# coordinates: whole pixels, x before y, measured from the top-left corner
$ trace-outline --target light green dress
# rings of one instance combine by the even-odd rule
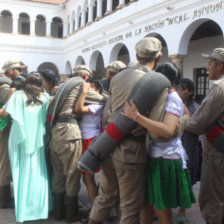
[[[10,133],[9,142],[9,156],[13,179],[15,204],[15,213],[17,222],[21,222],[29,220],[48,219],[48,214],[50,201],[49,197],[50,195],[49,186],[45,156],[44,138],[45,132],[45,125],[47,110],[50,98],[43,93],[40,97],[43,103],[42,105],[27,106],[26,102],[27,98],[26,94],[21,90],[13,93],[13,94],[3,108],[11,115],[13,121]]]

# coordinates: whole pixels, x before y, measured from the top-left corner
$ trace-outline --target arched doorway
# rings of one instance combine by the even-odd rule
[[[171,60],[168,55],[168,51],[167,44],[165,40],[160,34],[156,33],[151,33],[145,36],[148,37],[154,37],[160,40],[160,41],[162,45],[162,56],[160,62],[160,63],[165,62],[171,62]]]
[[[76,58],[75,66],[78,65],[85,65],[85,62],[83,57],[82,56],[78,56],[77,60]]]
[[[65,73],[67,75],[71,75],[72,73],[72,67],[70,62],[68,61],[66,62]]]
[[[45,17],[41,15],[37,15],[35,25],[35,32],[36,36],[46,36],[46,24]]]
[[[63,24],[62,19],[58,17],[54,17],[52,20],[51,27],[51,35],[52,37],[61,38],[63,37]]]
[[[72,17],[72,32],[74,32],[75,28],[75,12],[73,10]]]
[[[67,20],[67,33],[69,36],[70,32],[70,25],[71,27],[70,20],[70,15],[68,15]]]
[[[116,9],[119,4],[119,0],[113,0],[112,9],[112,11],[116,10]]]
[[[93,7],[93,21],[96,19],[97,15],[97,2],[98,1],[94,0]]]
[[[84,4],[83,5],[83,13],[85,13],[84,23],[83,26],[85,26],[87,24],[88,20],[88,12],[89,14],[88,9],[88,0],[85,0]]]
[[[196,100],[200,103],[206,95],[211,84],[208,77],[206,70],[207,62],[201,55],[202,53],[206,53],[210,54],[213,50],[213,49],[224,45],[223,34],[222,30],[220,25],[215,22],[215,21],[207,19],[200,19],[190,24],[184,32],[180,41],[179,50],[183,52],[186,56],[184,58],[183,65],[184,73],[183,71],[184,77],[188,77],[194,81],[195,86],[195,90]]]
[[[93,75],[94,79],[98,79],[102,78],[106,76],[106,70],[104,64],[104,62],[101,52],[97,51],[95,51],[92,55],[90,59],[90,68],[93,72]]]
[[[1,12],[0,29],[1,29],[0,31],[4,33],[12,33],[12,23],[13,25],[12,15],[10,11],[5,10]]]
[[[116,61],[117,60],[121,61],[127,65],[128,65],[130,61],[130,57],[129,52],[127,48],[124,44],[120,43],[116,45],[115,45],[112,50],[110,56],[110,62]]]
[[[81,26],[81,6],[79,6],[76,13],[76,21],[74,21],[78,24],[76,24],[77,28],[77,31]]]
[[[54,71],[57,76],[59,77],[59,74],[58,69],[56,65],[50,62],[45,62],[41,64],[40,64],[37,69],[37,71],[42,71],[40,70],[48,69]]]
[[[29,14],[24,13],[20,13],[19,15],[18,26],[18,30],[19,34],[28,35],[30,34],[30,19],[28,15]]]
[[[103,2],[102,9],[102,16],[104,16],[107,10],[107,1],[104,0]]]

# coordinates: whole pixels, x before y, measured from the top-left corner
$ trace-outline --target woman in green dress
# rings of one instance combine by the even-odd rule
[[[42,77],[37,73],[33,73],[26,79],[24,89],[22,90],[15,91],[7,102],[0,111],[0,117],[4,117],[10,115],[12,119],[12,125],[9,140],[9,156],[13,179],[14,189],[15,209],[16,221],[19,223],[29,220],[48,219],[49,203],[49,188],[45,155],[44,139],[45,131],[45,125],[47,110],[50,98],[43,93],[44,81]]]

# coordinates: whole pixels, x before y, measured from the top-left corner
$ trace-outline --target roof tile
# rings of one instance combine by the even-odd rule
[[[68,0],[24,0],[22,1],[36,2],[47,4],[51,4],[58,5],[63,4]]]

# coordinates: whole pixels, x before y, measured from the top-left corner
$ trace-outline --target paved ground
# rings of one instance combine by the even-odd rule
[[[198,205],[198,203],[197,203],[193,205],[191,209],[187,210],[186,214],[187,220],[186,224],[192,223],[193,224],[205,224],[205,221],[202,219]],[[6,209],[2,210],[0,208],[0,224],[14,224],[16,223],[15,219],[14,210],[10,209]],[[79,196],[81,208],[84,211],[88,211],[90,207],[90,204],[85,186],[84,186],[82,182],[81,192],[80,190]],[[61,222],[57,222],[51,217],[47,220],[41,220],[29,222],[25,222],[25,224],[66,224],[66,222],[62,221]],[[197,200],[199,191],[200,183],[198,183],[193,187],[196,198]],[[120,223],[118,217],[116,220],[104,222],[104,224],[116,224]],[[174,224],[175,222],[176,224],[175,219],[177,212],[174,208],[173,212]],[[156,219],[153,224],[157,224],[159,223]],[[75,222],[75,224],[80,224],[80,222]]]

